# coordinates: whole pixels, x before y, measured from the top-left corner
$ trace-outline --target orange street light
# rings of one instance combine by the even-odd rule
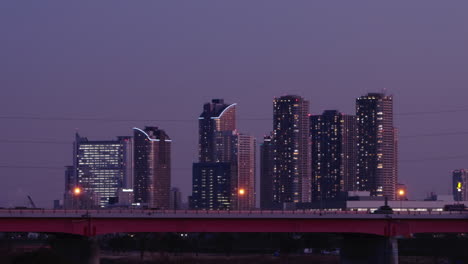
[[[404,196],[405,194],[405,190],[401,189],[398,191],[398,193],[400,196]]]
[[[244,195],[245,193],[245,189],[239,189],[239,195]]]
[[[80,195],[82,191],[80,187],[75,187],[73,190],[73,194],[76,195]]]

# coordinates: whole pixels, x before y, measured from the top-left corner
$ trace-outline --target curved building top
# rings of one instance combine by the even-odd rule
[[[157,127],[145,127],[145,130],[135,127],[133,129],[135,132],[143,134],[149,141],[155,141],[157,142],[162,140],[166,142],[170,142],[172,141],[165,131],[160,129]]]
[[[238,104],[235,103],[231,104],[225,104],[223,99],[213,99],[211,103],[208,103],[204,104],[203,111],[200,115],[200,119],[218,119],[222,117],[229,109],[236,108],[234,107]]]

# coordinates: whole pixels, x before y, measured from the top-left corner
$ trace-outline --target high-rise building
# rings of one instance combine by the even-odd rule
[[[211,103],[204,104],[203,111],[199,117],[199,162],[219,162],[215,145],[216,143],[215,137],[221,132],[231,133],[236,130],[236,104],[225,104],[223,99],[213,99]]]
[[[236,208],[239,210],[250,210],[255,208],[255,187],[256,165],[255,167],[256,159],[256,141],[254,137],[249,135],[239,134],[237,136],[237,193],[237,199]]]
[[[236,129],[236,104],[225,104],[223,99],[213,99],[211,103],[204,104],[203,111],[199,118],[199,163],[193,163],[193,186],[191,202],[191,207],[198,209],[251,209],[255,204],[255,140],[250,136],[238,133]],[[226,197],[226,188],[230,189]],[[216,177],[212,179],[209,177]]]
[[[225,104],[223,99],[213,99],[211,103],[204,104],[203,111],[199,117],[199,162],[193,164],[193,178],[191,206],[195,209],[206,209],[210,210],[219,209],[232,209],[232,195],[237,176],[235,147],[236,143],[236,104]]]
[[[118,138],[119,142],[122,142],[123,146],[123,153],[124,159],[123,161],[125,169],[122,187],[124,189],[133,189],[134,173],[133,163],[134,161],[134,151],[133,147],[134,145],[133,141],[133,137],[129,136],[121,136],[119,137]]]
[[[263,142],[260,146],[260,208],[270,210],[274,209],[281,209],[277,203],[275,208],[275,204],[273,201],[274,171],[274,147],[271,136],[264,136]]]
[[[355,190],[356,166],[355,167],[356,157],[356,125],[355,116],[345,115],[335,110],[324,111],[322,115],[316,115],[310,116],[312,148],[312,201],[329,200],[337,198],[342,192]]]
[[[452,190],[453,196],[455,201],[468,201],[468,170],[466,169],[457,169],[459,170],[454,170],[452,173]]]
[[[143,130],[138,128],[134,128],[134,179],[133,186],[135,203],[152,208],[169,209],[169,200],[171,181],[171,140],[164,130],[154,127],[147,127]]]
[[[274,155],[273,194],[272,201],[276,204],[281,206],[285,203],[311,202],[311,154],[309,130],[309,119],[308,115],[309,107],[309,102],[299,96],[293,95],[288,95],[273,99],[273,130],[272,139],[274,147]]]
[[[365,191],[370,191],[371,195],[378,196],[385,196],[393,200],[395,199],[397,179],[398,179],[397,162],[397,145],[396,130],[393,125],[393,97],[380,93],[370,93],[356,99],[357,139],[357,165],[356,183],[358,190]]]
[[[232,167],[230,162],[209,162],[207,163],[193,163],[193,184],[192,182],[193,189],[191,199],[191,205],[193,209],[220,210],[227,210],[232,209],[231,200],[231,169]]]
[[[83,193],[81,195],[95,201],[96,206],[104,207],[110,204],[111,199],[116,199],[118,189],[123,187],[125,178],[133,176],[128,175],[132,164],[131,157],[127,156],[130,146],[127,141],[132,140],[127,137],[120,137],[114,141],[90,141],[86,138],[76,134],[76,139],[74,143],[74,164],[72,172],[70,167],[67,167],[66,178],[66,190],[67,194],[72,195],[71,190],[76,187],[80,188]]]

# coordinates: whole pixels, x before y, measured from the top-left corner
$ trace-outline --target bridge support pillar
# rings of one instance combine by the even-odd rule
[[[68,235],[57,235],[55,239],[51,242],[51,246],[53,250],[65,260],[69,263],[74,264],[99,264],[100,261],[99,246],[98,242],[96,238],[89,238],[80,236]]]
[[[392,237],[380,237],[376,236],[368,237],[346,235],[343,240],[343,244],[340,253],[340,264],[365,264],[369,263],[382,264],[398,264],[398,248],[397,239]]]

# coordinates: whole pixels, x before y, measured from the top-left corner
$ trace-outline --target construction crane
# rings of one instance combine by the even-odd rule
[[[28,195],[27,197],[32,207],[32,208],[36,209],[37,208],[31,197]]]

